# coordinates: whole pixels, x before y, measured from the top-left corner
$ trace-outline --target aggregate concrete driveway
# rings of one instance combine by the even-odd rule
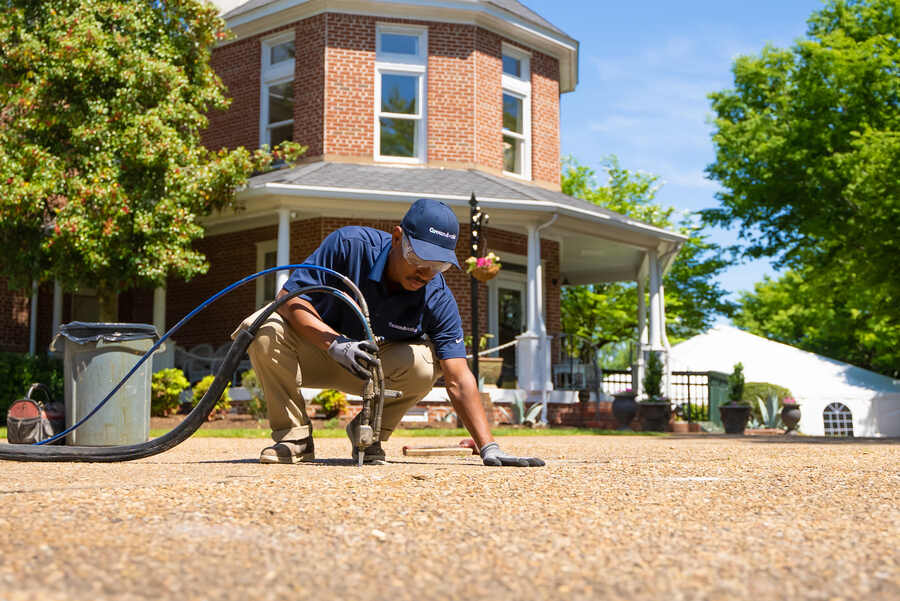
[[[403,458],[398,452],[403,444],[430,444],[437,439],[394,439],[386,445],[392,464],[358,469],[350,464],[346,440],[317,439],[317,463],[292,466],[266,466],[255,463],[262,440],[194,438],[168,453],[134,463],[104,464],[0,463],[0,599],[14,601],[169,599],[282,600],[404,600],[681,599],[900,600],[900,444],[896,441],[830,442],[774,437],[505,437],[499,442],[510,452],[533,453],[548,459],[545,469],[484,468],[477,458]]]

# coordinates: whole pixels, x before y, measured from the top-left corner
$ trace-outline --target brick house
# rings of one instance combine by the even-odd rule
[[[501,256],[504,267],[499,276],[481,288],[477,310],[481,332],[493,332],[495,345],[521,335],[517,350],[504,353],[505,363],[518,363],[518,387],[533,394],[552,389],[550,366],[554,336],[560,332],[560,290],[563,285],[627,280],[650,281],[648,344],[659,349],[665,345],[661,276],[674,260],[684,238],[560,193],[560,94],[576,91],[579,43],[516,0],[221,0],[216,2],[235,37],[214,50],[212,62],[234,101],[227,112],[212,114],[203,142],[209,147],[255,147],[291,139],[310,147],[301,164],[254,177],[238,197],[244,209],[207,217],[205,238],[197,244],[210,260],[210,272],[187,283],[172,280],[165,289],[122,293],[119,319],[170,327],[202,300],[234,281],[267,266],[301,262],[329,232],[344,225],[361,224],[387,230],[399,222],[412,200],[428,196],[452,206],[461,223],[460,262],[468,256],[470,195],[491,216],[486,232],[487,247]],[[33,345],[44,349],[58,323],[91,318],[92,298],[64,294],[50,283],[42,285],[35,296],[37,317],[28,313],[35,304],[22,295],[3,298],[2,348],[25,351],[31,320]],[[223,299],[176,335],[179,346],[222,345],[243,317],[275,295],[287,272],[248,285]],[[467,330],[471,321],[470,280],[466,273],[452,270],[445,276],[455,295]]]

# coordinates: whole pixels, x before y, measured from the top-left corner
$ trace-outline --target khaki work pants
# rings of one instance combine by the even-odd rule
[[[263,391],[274,441],[298,440],[310,437],[312,430],[300,386],[337,389],[346,393],[361,395],[365,383],[353,376],[325,352],[304,340],[288,325],[278,313],[274,313],[263,323],[247,351]],[[386,388],[399,391],[403,394],[398,399],[385,399],[382,421],[381,440],[387,440],[406,412],[429,392],[442,373],[431,342],[388,342],[379,347]],[[246,329],[257,318],[258,311],[244,320],[240,327]]]

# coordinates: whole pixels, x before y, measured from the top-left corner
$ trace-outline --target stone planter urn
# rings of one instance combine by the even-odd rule
[[[719,407],[720,414],[724,429],[726,434],[743,434],[745,430],[750,417],[751,409],[750,405],[731,402]]]
[[[670,419],[672,411],[671,404],[668,400],[659,400],[655,401],[643,401],[639,403],[639,413],[642,425],[642,429],[646,431],[665,431]]]
[[[798,403],[784,403],[780,416],[782,421],[786,428],[785,434],[797,434],[797,426],[801,418],[801,412]]]
[[[635,393],[629,391],[627,392],[621,392],[613,394],[612,411],[614,416],[619,425],[619,430],[628,430],[639,409],[638,404],[635,399]]]
[[[485,386],[495,386],[500,377],[504,359],[496,357],[479,357],[479,376]],[[469,364],[471,370],[473,361],[470,358]]]

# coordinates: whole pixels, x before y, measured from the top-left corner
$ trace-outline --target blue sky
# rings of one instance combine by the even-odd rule
[[[704,169],[714,158],[708,119],[712,113],[706,94],[732,87],[731,65],[738,54],[757,54],[768,43],[787,48],[805,35],[807,18],[822,6],[821,0],[682,0],[640,0],[634,3],[605,0],[522,0],[527,6],[580,42],[580,72],[577,90],[562,96],[562,154],[573,156],[602,175],[600,163],[606,155],[617,154],[623,167],[659,175],[664,183],[656,199],[662,204],[689,211],[716,206],[717,184],[704,178]],[[758,261],[729,269],[719,280],[728,291],[750,290],[766,274],[776,274],[767,261]],[[725,246],[737,240],[735,231],[713,230],[711,239]]]

